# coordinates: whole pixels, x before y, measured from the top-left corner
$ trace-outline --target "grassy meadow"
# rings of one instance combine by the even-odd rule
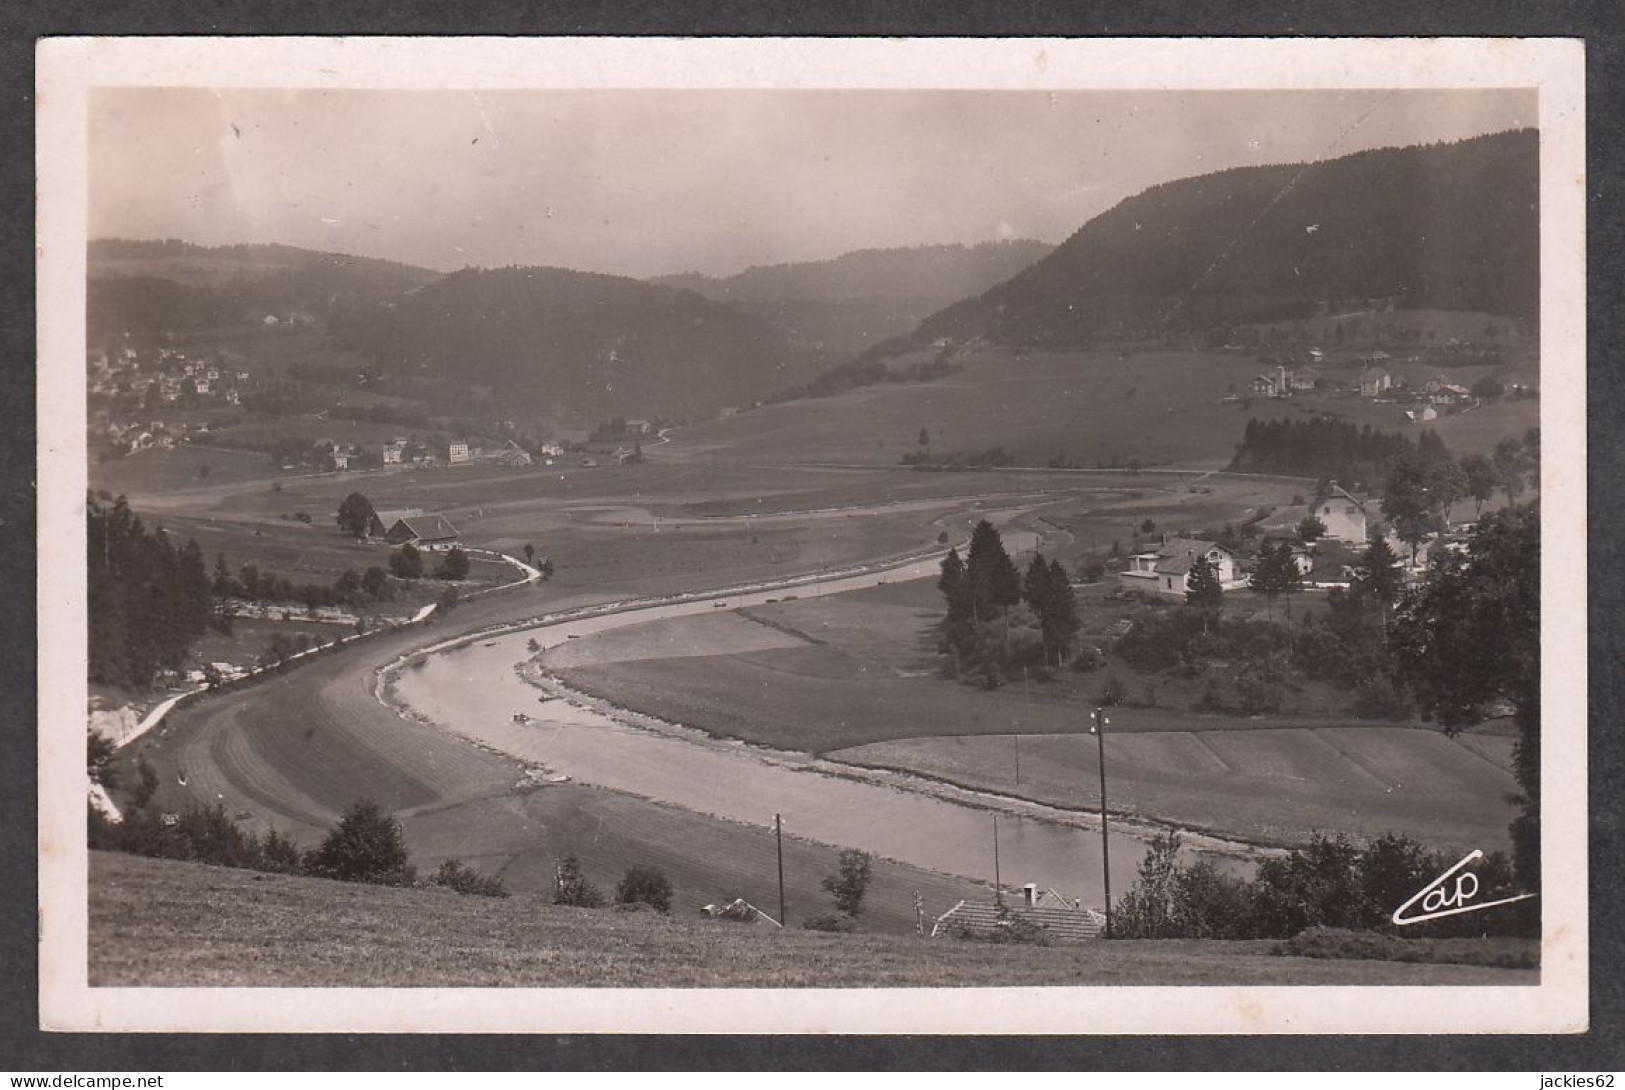
[[[932,628],[941,611],[929,580],[915,580],[836,596],[808,596],[743,610],[734,621],[721,616],[654,621],[583,638],[543,655],[542,664],[566,683],[612,704],[729,737],[871,767],[908,771],[972,788],[1072,808],[1098,807],[1098,764],[1085,717],[1104,674],[1059,674],[1056,681],[1013,681],[993,693],[940,678]],[[1157,707],[1116,708],[1107,750],[1113,808],[1148,818],[1245,840],[1276,844],[1300,843],[1316,830],[1366,837],[1397,830],[1432,843],[1505,848],[1511,816],[1511,734],[1494,723],[1454,740],[1425,724],[1364,722],[1329,712],[1325,693],[1294,694],[1293,700],[1318,712],[1232,719],[1189,711],[1196,696],[1163,683]],[[1138,695],[1146,682],[1115,663],[1109,668]]]
[[[1469,965],[1276,957],[1273,942],[1115,941],[1076,947],[1022,947],[870,934],[832,935],[699,919],[686,910],[672,915],[561,908],[531,896],[494,900],[434,891],[391,889],[97,853],[91,858],[89,979],[92,986],[432,987],[988,987],[1134,984],[1239,985],[1522,985],[1538,983],[1538,971]]]

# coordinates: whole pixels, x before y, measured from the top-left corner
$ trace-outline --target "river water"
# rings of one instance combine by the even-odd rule
[[[397,671],[394,695],[418,713],[469,738],[576,781],[626,792],[733,821],[771,827],[774,813],[783,813],[786,833],[831,845],[856,848],[934,871],[992,882],[995,872],[995,821],[989,810],[882,783],[827,774],[830,765],[803,754],[769,751],[684,730],[678,735],[626,724],[591,708],[543,693],[520,677],[515,666],[533,657],[530,640],[542,648],[624,625],[757,604],[791,593],[809,597],[938,574],[939,561],[931,559],[893,570],[820,580],[791,590],[779,588],[579,619],[483,640],[459,648],[430,654]],[[1099,827],[1084,828],[1003,812],[997,818],[998,869],[1007,888],[1031,881],[1097,906],[1103,901]],[[1110,851],[1112,893],[1119,896],[1130,887],[1147,842],[1114,827]],[[1226,870],[1243,866],[1239,861],[1223,860]]]

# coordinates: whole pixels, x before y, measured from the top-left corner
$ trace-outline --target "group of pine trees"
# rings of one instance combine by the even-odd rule
[[[965,559],[953,548],[943,562],[938,586],[946,601],[947,613],[941,626],[941,649],[950,656],[954,674],[994,688],[1001,684],[1007,669],[1034,666],[1045,669],[1061,665],[1069,655],[1080,624],[1070,580],[1058,561],[1035,554],[1024,579],[1006,551],[997,529],[984,519],[974,529]]]
[[[121,497],[109,504],[93,495],[87,505],[89,677],[93,682],[136,688],[148,687],[160,670],[180,668],[190,647],[205,632],[213,611],[212,589],[201,550],[193,540],[177,547],[162,528],[149,531]]]
[[[1301,421],[1249,419],[1229,467],[1239,472],[1278,473],[1336,479],[1354,486],[1383,480],[1397,461],[1408,456],[1420,464],[1449,460],[1450,454],[1436,432],[1425,430],[1414,440],[1402,434],[1374,430],[1369,424],[1358,426],[1351,422],[1326,416]]]

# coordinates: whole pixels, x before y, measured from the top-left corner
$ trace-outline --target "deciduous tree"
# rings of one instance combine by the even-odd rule
[[[849,916],[858,916],[865,909],[864,900],[872,878],[872,858],[869,853],[853,849],[846,849],[839,854],[837,874],[824,877],[821,882],[821,887],[832,896],[837,910]]]
[[[1508,507],[1480,521],[1464,553],[1445,552],[1434,558],[1425,580],[1402,601],[1392,639],[1403,678],[1410,684],[1424,713],[1452,734],[1493,714],[1498,701],[1511,705],[1519,734],[1514,751],[1514,772],[1522,792],[1523,813],[1512,825],[1515,867],[1521,879],[1533,884],[1539,877],[1540,728],[1540,527],[1538,506]]]
[[[619,882],[615,891],[615,904],[645,903],[662,913],[669,913],[673,891],[670,879],[657,867],[639,864],[630,868]]]
[[[352,492],[341,501],[337,511],[336,520],[339,527],[343,532],[359,537],[365,535],[369,524],[375,513],[373,506],[366,496],[358,492]]]

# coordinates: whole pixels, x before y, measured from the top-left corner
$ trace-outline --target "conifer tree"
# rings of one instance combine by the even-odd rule
[[[1202,618],[1204,633],[1208,632],[1211,618],[1222,606],[1222,590],[1216,565],[1205,557],[1197,557],[1191,566],[1185,597],[1185,606],[1198,610]]]
[[[1048,591],[1045,608],[1041,613],[1046,645],[1054,653],[1056,665],[1060,664],[1068,653],[1081,626],[1078,615],[1076,598],[1069,580],[1058,559],[1052,559],[1049,566]]]

